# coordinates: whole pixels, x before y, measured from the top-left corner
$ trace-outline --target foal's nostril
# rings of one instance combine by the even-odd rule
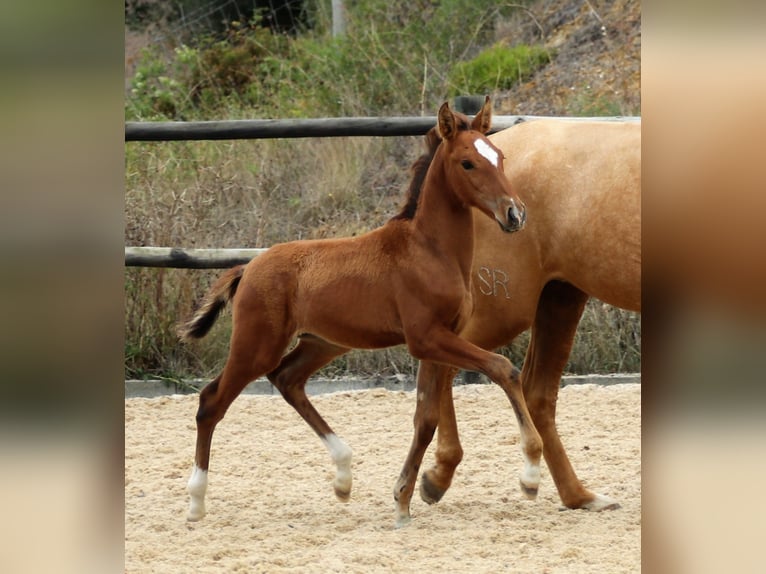
[[[517,206],[516,202],[512,202],[507,211],[508,225],[509,228],[515,230],[520,230],[524,226],[526,219],[526,211],[523,203],[520,210]]]
[[[523,222],[523,214],[520,218],[517,210],[514,205],[513,205],[508,208],[508,222],[511,227],[519,227]]]

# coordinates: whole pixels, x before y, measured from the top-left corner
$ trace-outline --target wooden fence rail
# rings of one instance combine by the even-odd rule
[[[436,117],[367,117],[347,118],[238,120],[187,122],[125,122],[125,142],[256,139],[324,137],[387,136],[412,136],[423,135],[436,124]],[[207,269],[226,268],[243,263],[264,252],[267,248],[251,249],[194,249],[163,247],[125,247],[125,266],[184,268],[189,269]],[[524,121],[530,121],[544,118],[536,116],[494,115],[492,123],[494,132],[510,127]],[[629,122],[640,121],[640,117],[615,117],[561,117],[556,119],[571,121],[590,121]]]
[[[125,247],[125,266],[156,267],[194,269],[215,269],[232,267],[239,264],[246,263],[253,258],[265,252],[268,248],[216,249],[194,249],[159,247]]]
[[[301,119],[273,119],[179,122],[126,122],[125,127],[125,142],[256,139],[379,136],[412,136],[423,135],[436,124],[436,116],[423,117],[368,117]],[[540,116],[524,116],[500,115],[493,116],[492,131],[498,131],[525,121],[540,119]],[[572,121],[584,121],[596,119],[600,121],[639,121],[636,117],[617,117],[592,118],[557,118]]]

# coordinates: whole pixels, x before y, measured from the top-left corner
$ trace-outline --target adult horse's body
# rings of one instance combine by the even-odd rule
[[[491,126],[490,98],[472,122],[443,105],[438,113],[438,128],[442,139],[425,176],[417,209],[412,217],[405,211],[377,230],[354,238],[294,242],[274,246],[265,254],[223,274],[210,290],[194,317],[179,331],[183,338],[201,338],[211,327],[221,309],[232,299],[233,327],[229,357],[221,374],[201,391],[197,416],[197,438],[194,467],[188,485],[191,500],[188,520],[202,519],[213,430],[232,402],[249,382],[264,374],[323,440],[338,468],[334,485],[338,498],[347,499],[351,488],[350,460],[352,451],[340,440],[312,406],[305,393],[305,382],[314,371],[352,348],[378,348],[406,342],[413,357],[482,372],[505,389],[520,423],[522,448],[526,462],[521,484],[536,492],[542,446],[524,401],[518,373],[507,359],[466,342],[456,334],[469,318],[473,307],[470,276],[473,258],[474,216],[471,206],[508,233],[522,228],[526,217],[523,204],[514,196],[503,171],[503,156],[485,136]],[[296,334],[300,342],[291,352],[284,354]]]
[[[543,455],[565,506],[598,510],[619,506],[613,499],[588,491],[577,478],[555,428],[555,412],[560,379],[570,353],[576,329],[589,296],[624,309],[641,311],[640,165],[640,123],[572,122],[557,120],[537,120],[514,126],[489,137],[506,155],[505,173],[527,206],[530,220],[524,232],[506,238],[479,216],[475,217],[476,248],[472,276],[476,309],[460,335],[486,350],[500,347],[531,326],[531,338],[521,375],[526,402],[543,440]],[[456,370],[450,367],[422,361],[418,375],[418,397],[413,444],[394,490],[399,523],[409,519],[409,505],[421,460],[438,424],[436,463],[421,479],[421,498],[430,503],[438,501],[449,488],[454,472],[462,457],[452,399],[451,383]]]

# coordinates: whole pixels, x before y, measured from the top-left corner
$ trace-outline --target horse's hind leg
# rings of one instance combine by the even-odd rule
[[[352,451],[333,431],[317,411],[306,395],[305,386],[309,377],[320,368],[348,351],[348,348],[338,346],[312,335],[302,335],[298,344],[282,361],[277,369],[268,374],[268,378],[280,392],[284,398],[301,416],[317,434],[326,446],[337,468],[333,486],[336,496],[344,502],[349,499],[352,483],[351,471],[350,467]]]
[[[530,413],[543,439],[543,454],[562,501],[566,507],[599,510],[618,508],[619,504],[611,498],[588,491],[578,479],[565,451],[555,425],[556,405],[562,373],[569,358],[577,327],[588,298],[585,293],[567,283],[553,281],[546,285],[541,295],[521,376]]]
[[[223,371],[217,378],[202,389],[199,399],[199,406],[196,417],[197,433],[194,469],[187,486],[190,497],[190,506],[187,518],[190,522],[200,520],[205,514],[205,498],[211,446],[213,433],[217,424],[222,420],[228,408],[248,383],[263,375],[277,364],[289,341],[286,335],[280,336],[277,332],[261,338],[269,343],[256,344],[250,334],[257,331],[250,330],[252,326],[235,325],[228,359]]]

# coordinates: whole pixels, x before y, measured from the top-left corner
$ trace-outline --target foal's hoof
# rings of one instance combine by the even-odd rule
[[[530,500],[536,500],[538,493],[538,486],[529,486],[524,484],[524,482],[520,481],[520,484],[522,492],[525,497]]]
[[[335,485],[334,490],[335,494],[338,499],[343,502],[348,502],[350,499],[350,489],[341,489],[336,486]]]
[[[346,469],[339,469],[334,480],[333,485],[335,494],[338,499],[343,502],[347,502],[349,500],[352,486],[352,476],[350,470]]]
[[[200,520],[204,517],[206,513],[204,508],[200,509],[194,508],[189,510],[187,514],[187,518],[186,518],[188,522],[196,522]]]
[[[421,499],[428,504],[433,504],[439,502],[445,493],[447,489],[442,489],[436,486],[430,479],[427,472],[424,472],[421,477],[420,490]]]
[[[351,474],[345,475],[346,474],[337,476],[333,484],[335,494],[338,499],[343,502],[347,502],[350,500],[350,496],[352,483],[350,475]]]

